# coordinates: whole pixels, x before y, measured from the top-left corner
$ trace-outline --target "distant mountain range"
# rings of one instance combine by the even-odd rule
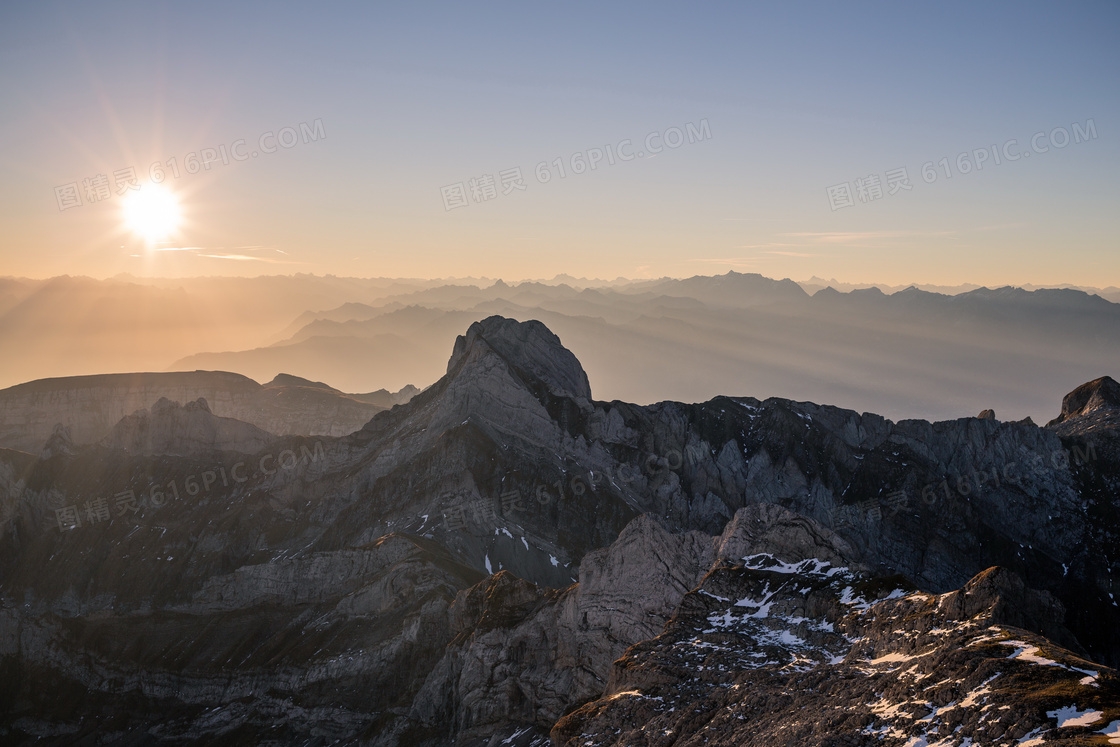
[[[457,329],[491,314],[544,321],[576,351],[606,397],[646,402],[670,399],[695,402],[725,392],[827,402],[896,417],[954,418],[991,408],[1010,418],[1045,418],[1052,391],[1064,391],[1104,370],[1114,370],[1120,363],[1120,305],[1075,290],[980,289],[950,297],[909,288],[889,296],[875,289],[840,292],[825,289],[812,296],[792,281],[774,281],[755,275],[731,274],[647,284],[641,292],[618,289],[584,289],[534,284],[432,288],[379,306],[352,304],[325,312],[303,314],[271,345],[241,352],[197,354],[175,362],[174,367],[236,370],[261,379],[274,370],[294,370],[306,376],[341,382],[344,388],[355,389],[373,372],[391,388],[434,380],[442,371],[442,351]]]
[[[705,402],[643,405],[597,399],[579,359],[543,323],[490,316],[456,336],[443,374],[428,388],[343,436],[277,436],[212,411],[205,403],[161,401],[119,420],[98,443],[76,443],[67,427],[55,429],[37,453],[0,449],[0,740],[9,743],[463,745],[769,745],[1097,744],[1120,736],[1120,586],[1120,384],[1100,375],[1069,392],[1051,425],[1000,421],[991,414],[942,422],[902,421],[807,402],[720,396]],[[958,304],[1025,304],[1029,314],[1049,297],[1006,290],[956,300],[914,295],[951,318]],[[846,315],[881,302],[874,292],[821,299]],[[276,386],[338,393],[317,383],[284,379]],[[398,310],[421,327],[430,310]]]
[[[1120,305],[1075,289],[975,289],[953,295],[906,287],[888,295],[875,288],[838,291],[755,275],[732,274],[656,280],[577,285],[530,282],[514,284],[316,277],[151,281],[123,278],[105,281],[76,278],[0,282],[0,385],[47,377],[142,370],[223,370],[265,382],[284,372],[353,392],[428,386],[443,373],[446,347],[461,328],[492,314],[545,321],[580,356],[603,396],[640,402],[703,400],[722,393],[813,400],[894,417],[953,418],[993,409],[1004,418],[1046,418],[1053,391],[1065,391],[1120,362]]]
[[[847,283],[832,279],[827,280],[814,276],[807,281],[797,281],[800,286],[811,294],[828,287],[844,292],[875,287],[884,292],[890,294],[913,287],[929,292],[950,295],[954,295],[980,289],[985,286],[973,284],[962,284],[953,286],[929,284],[890,285],[879,283]],[[1120,288],[1113,286],[1104,287],[1080,286],[1069,284],[1043,285],[1025,284],[1018,287],[1028,291],[1050,289],[1078,290],[1091,295],[1097,295],[1109,301],[1120,303]]]
[[[39,380],[0,390],[0,447],[37,453],[59,425],[66,429],[74,444],[91,444],[109,436],[110,429],[125,417],[147,410],[163,398],[185,403],[203,399],[206,411],[254,425],[272,435],[345,435],[358,429],[378,412],[409,400],[418,390],[410,386],[395,394],[382,390],[366,394],[346,394],[321,383],[281,374],[264,386],[242,375],[226,372],[198,371],[174,373],[109,374]]]

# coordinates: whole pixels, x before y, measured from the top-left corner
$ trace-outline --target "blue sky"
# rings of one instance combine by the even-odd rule
[[[306,272],[360,275],[547,277],[560,272],[593,277],[683,275],[741,270],[802,279],[815,274],[849,281],[1120,284],[1117,235],[1120,3],[848,3],[644,5],[431,4],[385,7],[362,4],[38,3],[0,9],[0,162],[7,177],[0,189],[0,275],[243,274]],[[54,188],[133,165],[144,188],[151,163],[176,159],[181,176],[164,181],[180,202],[185,221],[164,246],[147,246],[121,224],[119,196],[61,209]],[[571,172],[573,155],[630,139],[638,152],[647,134],[704,122],[710,138],[560,178],[556,158]],[[247,154],[262,134],[319,120],[326,137],[189,175],[181,169],[188,154],[245,140]],[[526,188],[475,201],[468,180],[520,167]],[[855,180],[905,168],[912,188],[860,201]],[[462,183],[468,204],[448,211],[441,188]],[[853,204],[836,208],[826,189],[848,183]],[[996,165],[993,155],[1014,139],[1006,153],[1031,155]],[[1056,127],[1072,136],[1065,148],[1049,144]],[[534,167],[543,162],[554,178],[541,184]],[[924,163],[934,163],[932,184],[921,178]],[[1074,124],[1094,136],[1074,143]],[[989,158],[976,170],[978,149]]]

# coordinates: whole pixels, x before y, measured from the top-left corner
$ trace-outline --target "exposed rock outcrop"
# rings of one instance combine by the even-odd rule
[[[60,456],[71,457],[75,455],[75,445],[69,428],[60,423],[56,424],[51,435],[44,444],[40,454],[41,459],[48,460],[56,456]]]
[[[559,593],[540,589],[504,571],[458,596],[452,608],[456,638],[418,695],[409,716],[431,728],[450,728],[447,737],[469,738],[486,734],[513,723],[545,733],[571,706],[597,696],[606,683],[610,665],[628,646],[658,634],[685,594],[697,584],[714,556],[711,538],[698,532],[672,534],[651,517],[641,516],[629,524],[612,546],[586,554],[580,566],[579,582]]]
[[[142,410],[122,419],[100,443],[106,447],[140,455],[168,455],[187,456],[217,452],[256,453],[277,437],[249,424],[230,418],[221,418],[212,414],[206,400],[202,398],[184,405],[161,398],[148,411]]]
[[[449,372],[481,341],[509,363],[528,380],[543,383],[553,395],[579,401],[591,401],[591,391],[587,376],[578,360],[561,344],[559,339],[539,321],[520,322],[499,316],[493,316],[471,325],[466,334],[457,338],[448,365]]]
[[[1073,418],[1089,415],[1101,410],[1120,410],[1120,384],[1107,375],[1077,387],[1063,398],[1061,414],[1047,425],[1054,426]]]
[[[1087,744],[1086,736],[1120,717],[1120,677],[1116,671],[1094,665],[1016,623],[1043,620],[1060,626],[1060,607],[1050,595],[1028,592],[1019,578],[999,568],[988,569],[959,590],[938,596],[893,587],[817,560],[761,564],[758,556],[712,570],[698,589],[687,596],[662,635],[635,646],[613,665],[611,680],[602,697],[560,720],[551,732],[554,744],[580,747],[634,743],[814,747],[844,744],[920,745],[925,744]]]
[[[984,419],[900,422],[811,403],[721,397],[703,404],[594,402],[580,364],[544,326],[491,317],[457,340],[447,375],[405,404],[378,413],[361,429],[339,438],[276,437],[231,430],[239,447],[211,450],[227,437],[213,412],[167,404],[119,425],[115,444],[140,445],[135,451],[58,441],[47,459],[0,449],[0,735],[15,742],[67,734],[67,740],[280,742],[341,741],[390,745],[542,744],[546,738],[608,741],[625,727],[636,742],[642,726],[666,743],[700,731],[729,743],[748,738],[738,721],[747,717],[776,743],[824,744],[825,726],[854,745],[874,739],[897,745],[961,725],[970,738],[1013,733],[1012,719],[1043,729],[1054,685],[1108,715],[1112,671],[1079,658],[1118,663],[1116,583],[1120,461],[1102,446],[1115,434],[1103,423],[1087,434]],[[1001,673],[998,696],[984,702],[986,670]],[[922,699],[963,709],[929,718]],[[1056,664],[1030,670],[1029,645]],[[316,382],[286,384],[322,393]],[[196,418],[215,430],[191,432]]]
[[[1106,376],[1084,384],[1068,394],[1063,400],[1062,410],[1059,416],[1047,424],[1046,428],[1065,438],[1074,438],[1091,442],[1098,445],[1107,455],[1110,462],[1120,458],[1120,385],[1110,377]]]

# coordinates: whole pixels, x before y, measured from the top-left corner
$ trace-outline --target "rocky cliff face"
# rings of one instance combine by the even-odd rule
[[[1064,398],[1061,414],[1047,425],[1047,429],[1066,439],[1075,439],[1093,443],[1104,455],[1104,464],[1114,464],[1120,460],[1120,384],[1106,376],[1080,386]]]
[[[241,375],[223,372],[199,371],[176,373],[113,374],[38,380],[0,391],[0,447],[37,453],[58,423],[68,427],[76,444],[88,444],[100,441],[121,418],[151,407],[161,398],[184,403],[204,398],[215,414],[248,422],[263,430],[280,435],[344,435],[359,429],[377,412],[392,406],[392,396],[359,395],[351,396],[318,383],[282,374],[264,386]]]
[[[182,405],[162,397],[149,411],[141,410],[122,419],[100,443],[107,448],[146,456],[163,455],[187,456],[220,452],[255,454],[277,437],[247,423],[230,418],[214,416],[204,398]]]
[[[543,325],[493,317],[477,324],[456,341],[446,376],[406,404],[377,414],[359,431],[337,438],[268,437],[238,432],[235,448],[203,449],[197,444],[230,444],[218,430],[197,438],[189,423],[215,414],[162,405],[169,426],[153,427],[157,412],[125,421],[101,444],[82,445],[60,433],[39,457],[0,449],[0,726],[9,740],[323,743],[338,740],[381,745],[600,743],[747,743],[749,728],[789,744],[915,744],[958,733],[979,744],[1082,734],[1044,714],[1074,705],[1114,720],[1120,615],[1115,596],[1118,466],[1107,426],[1061,431],[1075,416],[1050,429],[986,419],[894,423],[878,416],[777,399],[719,398],[703,404],[594,402],[581,365]]]
[[[463,358],[481,344],[503,359],[519,377],[528,384],[539,383],[547,387],[552,395],[582,402],[591,401],[591,391],[587,376],[579,362],[561,343],[559,339],[539,321],[519,322],[501,317],[491,317],[485,321],[472,324],[465,335],[457,338],[448,366],[448,372],[453,371]]]
[[[1055,426],[1072,419],[1089,416],[1098,413],[1103,413],[1120,409],[1120,385],[1110,377],[1105,376],[1080,386],[1066,396],[1063,400],[1061,415],[1048,425]]]
[[[632,521],[609,548],[592,551],[580,563],[579,582],[558,593],[540,587],[502,571],[475,587],[460,593],[451,608],[455,636],[412,704],[408,717],[434,732],[463,740],[484,739],[515,724],[525,734],[543,735],[575,703],[585,702],[604,691],[612,663],[632,644],[657,636],[685,594],[696,586],[713,555],[712,538],[701,533],[672,534],[645,515]]]

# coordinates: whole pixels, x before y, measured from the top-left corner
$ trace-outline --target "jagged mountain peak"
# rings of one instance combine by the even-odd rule
[[[44,445],[40,455],[40,459],[49,459],[55,455],[61,455],[72,456],[75,452],[75,448],[70,429],[62,423],[59,423],[54,426],[53,432]]]
[[[1089,414],[1104,409],[1120,409],[1120,384],[1108,376],[1104,376],[1077,387],[1064,397],[1061,414],[1052,424],[1060,423],[1075,417]]]
[[[457,336],[447,370],[449,374],[478,344],[486,345],[522,375],[526,375],[544,384],[552,394],[577,400],[582,399],[590,401],[592,397],[588,378],[580,362],[542,322],[533,320],[523,322],[496,315],[472,324],[465,335]]]

